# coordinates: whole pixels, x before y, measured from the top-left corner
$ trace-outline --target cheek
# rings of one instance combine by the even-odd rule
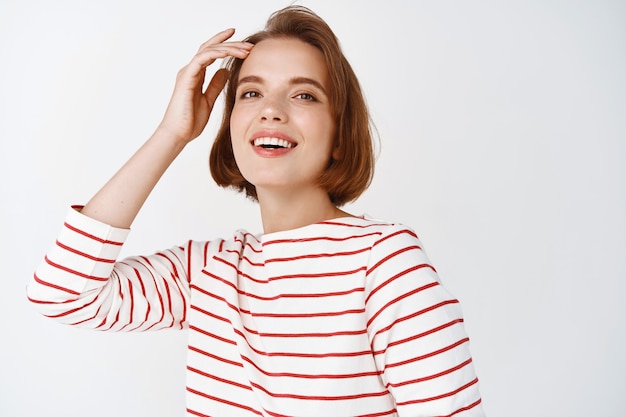
[[[245,115],[235,106],[231,112],[230,121],[230,132],[233,150],[241,146],[244,141],[245,143],[246,130]]]

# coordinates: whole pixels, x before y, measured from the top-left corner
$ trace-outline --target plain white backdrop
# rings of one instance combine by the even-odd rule
[[[626,3],[615,0],[408,1],[314,0],[298,2],[320,13],[335,30],[363,86],[380,136],[380,151],[375,182],[362,198],[347,208],[351,212],[408,224],[418,232],[445,284],[462,303],[486,410],[489,416],[623,416],[626,405],[626,101]],[[172,331],[138,334],[101,333],[65,327],[39,316],[26,301],[24,286],[57,234],[69,204],[84,203],[145,140],[159,122],[172,89],[176,72],[193,56],[199,44],[223,28],[237,27],[239,38],[260,29],[271,12],[288,4],[287,0],[241,1],[1,0],[0,5],[0,176],[3,285],[0,295],[0,415],[10,417],[182,416],[184,412],[185,332]],[[257,207],[241,196],[213,185],[206,162],[219,117],[215,117],[203,135],[186,149],[160,183],[136,221],[124,255],[148,253],[193,239],[227,236],[238,227],[260,232]]]

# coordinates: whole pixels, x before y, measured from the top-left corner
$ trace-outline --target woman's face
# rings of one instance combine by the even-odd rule
[[[335,124],[329,99],[329,89],[328,72],[321,52],[313,46],[294,38],[276,38],[260,41],[252,50],[243,63],[240,71],[234,106],[230,121],[232,146],[236,162],[243,176],[256,187],[259,196],[266,190],[285,192],[299,192],[318,187],[317,181],[328,165],[334,146]]]

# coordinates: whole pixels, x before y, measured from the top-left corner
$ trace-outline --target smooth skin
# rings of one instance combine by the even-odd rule
[[[300,95],[294,94],[294,78],[310,77],[325,85],[328,74],[319,52],[302,41],[287,39],[261,41],[257,46],[243,42],[229,41],[236,30],[228,29],[217,34],[203,44],[189,63],[178,72],[175,87],[162,121],[149,139],[89,201],[81,211],[85,215],[115,227],[129,228],[147,198],[163,174],[187,144],[200,135],[207,124],[216,99],[226,84],[228,73],[224,68],[217,71],[203,92],[206,69],[218,59],[230,56],[245,59],[240,80],[248,74],[263,76],[263,86],[255,85],[260,95],[248,94],[246,98],[237,96],[230,127],[242,133],[233,134],[234,149],[245,144],[251,152],[250,134],[264,128],[291,133],[299,142],[289,157],[303,153],[318,162],[321,158],[327,162],[331,156],[333,123],[326,123],[327,98],[315,91],[320,101],[311,102],[306,94],[312,94],[311,90],[304,91],[299,84]],[[304,182],[300,181],[300,186],[279,186],[267,170],[258,171],[261,163],[272,163],[280,167],[290,163],[287,158],[263,158],[258,155],[248,155],[254,158],[236,159],[245,177],[257,187],[264,233],[286,230],[329,219],[348,216],[332,204],[326,192],[313,184],[322,168],[313,162]],[[273,75],[267,66],[269,56],[283,61],[286,69]],[[292,58],[303,59],[317,70],[311,72]],[[315,156],[313,148],[304,145],[308,143],[324,143]],[[257,102],[255,110],[244,107],[252,102]],[[258,48],[255,60],[246,60]],[[285,47],[293,53],[280,52]],[[325,124],[322,128],[310,122]],[[301,123],[307,116],[310,123]],[[294,49],[294,42],[298,43],[298,48]],[[278,112],[271,116],[268,112]]]
[[[297,38],[276,38],[262,41],[257,44],[243,63],[239,76],[235,105],[231,115],[231,132],[234,155],[240,171],[249,182],[255,185],[265,232],[291,229],[320,221],[348,215],[332,205],[327,192],[318,185],[318,180],[334,156],[336,126],[328,92],[329,88],[328,73],[322,52]],[[287,149],[267,150],[254,146],[253,141],[257,137],[271,137],[284,138],[293,146]]]

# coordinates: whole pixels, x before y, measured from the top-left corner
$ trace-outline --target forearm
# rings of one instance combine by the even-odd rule
[[[224,42],[234,34],[233,28],[219,33],[202,45],[189,64],[179,71],[175,88],[161,124],[152,136],[90,201],[82,210],[82,214],[117,228],[129,228],[135,217],[160,178],[187,143],[197,137],[205,127],[216,99],[224,87],[228,77],[228,72],[224,70],[217,71],[203,92],[206,68],[219,58],[230,56],[242,59],[246,57],[253,45],[241,42]]]
[[[102,330],[122,330],[126,331],[168,328],[182,328],[185,322],[189,293],[188,267],[191,263],[191,251],[199,252],[204,248],[202,244],[178,246],[146,256],[130,257],[117,261],[120,251],[129,231],[112,227],[70,210],[55,243],[48,251],[43,261],[39,265],[27,287],[28,298],[40,313],[61,323]],[[195,255],[194,260],[203,258]]]
[[[163,174],[185,146],[185,142],[177,140],[163,130],[158,129],[146,142],[99,191],[94,195],[81,211],[85,215],[115,227],[122,228],[129,228],[134,219],[151,192]]]

